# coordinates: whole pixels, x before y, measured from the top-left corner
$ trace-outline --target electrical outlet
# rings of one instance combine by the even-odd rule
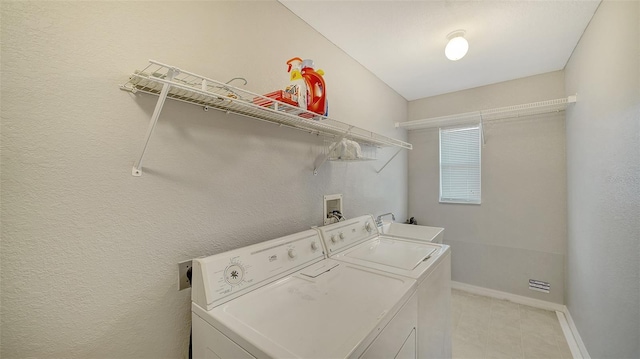
[[[186,261],[180,262],[178,263],[179,275],[179,290],[187,289],[187,288],[191,287],[191,283],[187,276],[187,272],[192,268],[192,260],[188,260]]]

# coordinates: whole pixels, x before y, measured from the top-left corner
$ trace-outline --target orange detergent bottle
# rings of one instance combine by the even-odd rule
[[[324,80],[322,76],[325,73],[320,69],[316,71],[314,68],[313,60],[305,59],[302,63],[301,68],[302,66],[301,74],[306,83],[307,91],[307,110],[321,115],[328,116],[328,103],[326,97],[326,89]]]

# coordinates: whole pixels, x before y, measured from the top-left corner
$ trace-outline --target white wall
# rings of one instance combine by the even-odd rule
[[[452,246],[452,280],[460,282],[563,304],[564,280],[564,257],[566,242],[566,178],[564,113],[528,117],[516,120],[501,120],[485,123],[486,144],[482,149],[482,205],[439,204],[439,146],[438,129],[409,131],[409,141],[415,146],[409,155],[409,216],[415,216],[419,224],[445,227],[444,242]],[[564,97],[563,71],[545,74],[409,102],[409,120],[433,117],[559,98]],[[551,293],[547,294],[527,289],[529,278],[551,282]]]
[[[578,102],[567,113],[568,211],[568,252],[566,302],[573,319],[592,358],[640,358],[640,104],[640,3],[636,1],[614,1],[604,0],[601,4],[574,52],[566,68],[566,89],[568,93],[578,92]]]
[[[118,89],[132,71],[142,68],[150,58],[224,81],[239,76],[247,78],[249,90],[263,94],[287,85],[286,60],[296,56],[313,59],[325,71],[332,117],[403,140],[407,134],[394,128],[393,122],[406,119],[406,101],[277,2],[2,2],[1,164],[2,196],[1,286],[1,356],[5,358],[29,357],[52,358],[176,358],[186,355],[190,328],[190,291],[177,292],[177,262],[198,256],[213,254],[321,225],[323,194],[343,193],[346,217],[392,211],[404,219],[407,211],[407,154],[400,154],[379,176],[374,173],[384,162],[328,163],[313,177],[313,162],[322,149],[323,139],[305,133],[168,100],[145,157],[142,178],[131,177],[131,168],[139,153],[156,97],[142,94],[135,96]],[[385,149],[381,157],[391,156],[393,149]]]

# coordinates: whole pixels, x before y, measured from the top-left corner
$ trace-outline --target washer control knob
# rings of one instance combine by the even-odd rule
[[[297,257],[297,254],[293,248],[292,248],[288,250],[288,254],[289,258],[293,259]]]
[[[338,240],[338,239],[334,233],[332,236],[331,234],[331,241],[332,243],[336,243]]]
[[[243,267],[236,263],[231,263],[225,270],[224,274],[224,278],[228,283],[232,285],[236,285],[242,282],[245,273]]]
[[[339,236],[342,241],[345,237],[344,233],[340,232],[339,235]]]
[[[318,248],[317,244],[314,240],[311,244],[311,247],[312,251],[316,251]]]
[[[371,232],[372,230],[370,222],[367,221],[365,224],[365,229],[368,231],[366,232]]]

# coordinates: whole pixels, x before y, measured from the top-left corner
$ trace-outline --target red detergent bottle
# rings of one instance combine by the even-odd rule
[[[305,80],[307,87],[307,110],[321,115],[328,116],[328,103],[326,97],[326,89],[324,80],[322,76],[325,73],[320,69],[316,71],[314,68],[313,60],[307,59],[302,62],[302,68],[301,72],[302,76]]]

